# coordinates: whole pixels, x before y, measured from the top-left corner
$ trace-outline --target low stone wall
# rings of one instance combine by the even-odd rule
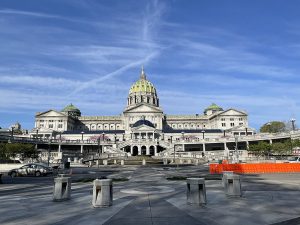
[[[15,163],[17,164],[11,163],[9,164],[0,164],[0,172],[6,172],[12,169],[20,168],[22,166],[26,164]]]

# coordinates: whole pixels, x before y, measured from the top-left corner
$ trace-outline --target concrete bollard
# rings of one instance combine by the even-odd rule
[[[222,187],[225,188],[227,180],[227,177],[226,179],[227,175],[233,175],[234,174],[233,171],[223,171],[222,182]]]
[[[104,166],[108,165],[108,161],[107,160],[103,160],[103,165],[106,165]]]
[[[92,201],[93,207],[108,207],[112,205],[113,201],[113,194],[112,179],[95,179],[93,183],[93,197]]]
[[[192,204],[196,204],[200,205],[202,204],[206,204],[206,196],[205,179],[203,178],[187,178],[187,203]]]
[[[168,159],[163,159],[163,164],[166,165],[168,164]]]
[[[64,174],[60,174],[58,177],[54,178],[54,186],[53,197],[53,201],[60,201],[69,200],[71,197],[71,177],[65,177],[68,176]]]
[[[124,165],[124,160],[121,160],[121,165]]]
[[[142,165],[146,165],[146,160],[144,158],[142,161]]]
[[[226,176],[225,191],[226,195],[234,197],[240,197],[242,196],[241,187],[240,176],[235,174],[227,174]]]

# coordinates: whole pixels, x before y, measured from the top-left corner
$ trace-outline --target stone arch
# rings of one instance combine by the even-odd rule
[[[132,156],[134,156],[138,155],[138,146],[133,146],[132,151]]]
[[[150,146],[149,148],[149,152],[151,156],[154,156],[155,154],[155,147],[154,146]]]
[[[146,155],[147,149],[147,147],[145,146],[141,146],[141,155]]]

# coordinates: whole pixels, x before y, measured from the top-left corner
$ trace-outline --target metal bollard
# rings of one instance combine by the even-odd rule
[[[71,197],[71,177],[65,177],[68,176],[64,174],[60,174],[59,177],[54,178],[54,186],[53,197],[53,201],[62,201],[69,200]]]
[[[142,165],[146,165],[146,160],[144,158],[142,161]]]
[[[187,178],[187,202],[190,204],[196,204],[200,205],[202,204],[206,204],[206,196],[205,179],[203,178]]]
[[[112,179],[95,179],[93,183],[93,197],[92,201],[93,207],[108,207],[112,205],[113,201],[113,194]]]
[[[222,187],[225,188],[227,180],[227,177],[226,179],[227,175],[233,175],[233,171],[223,171],[222,182]]]
[[[226,176],[225,191],[226,195],[234,197],[241,197],[242,195],[241,187],[240,176],[235,174],[227,174]]]

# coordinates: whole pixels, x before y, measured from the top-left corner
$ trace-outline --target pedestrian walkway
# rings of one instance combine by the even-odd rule
[[[194,225],[202,225],[206,224],[199,221],[185,213],[163,199],[149,195],[145,195],[147,196],[140,197],[135,200],[115,215],[103,225],[135,225],[139,224],[144,225],[165,225],[169,224]]]

